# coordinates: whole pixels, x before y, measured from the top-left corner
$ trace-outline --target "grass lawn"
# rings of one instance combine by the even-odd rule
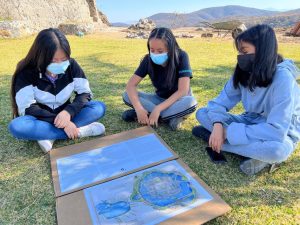
[[[205,143],[192,136],[191,129],[197,122],[194,114],[186,122],[181,130],[177,132],[172,132],[165,126],[161,126],[155,130],[179,155],[191,168],[201,178],[213,189],[232,207],[232,211],[208,223],[209,224],[300,224],[300,191],[299,187],[300,179],[300,153],[299,149],[283,164],[279,170],[272,174],[266,172],[250,177],[244,175],[238,170],[239,161],[237,157],[227,154],[228,164],[219,166],[212,163],[204,151]],[[11,76],[17,63],[27,52],[33,41],[33,37],[12,40],[0,40],[0,166],[0,224],[56,224],[55,199],[51,178],[49,156],[43,154],[35,142],[16,140],[8,133],[7,126],[11,118],[9,94]],[[84,69],[94,93],[94,98],[105,102],[107,106],[107,114],[101,122],[105,123],[107,135],[139,127],[136,123],[126,123],[121,120],[120,115],[127,108],[122,102],[121,95],[125,88],[125,84],[138,65],[141,58],[146,52],[146,40],[129,40],[102,36],[68,37],[72,50],[72,55]],[[232,73],[233,67],[236,61],[236,53],[233,46],[233,42],[225,40],[179,39],[179,44],[189,55],[194,77],[191,83],[193,92],[199,103],[199,107],[205,106],[208,100],[216,96]],[[294,59],[300,67],[300,44],[280,43],[280,51],[285,57]],[[153,91],[148,78],[139,85],[143,91]],[[75,143],[73,141],[57,141],[53,147],[58,147]],[[239,104],[233,111],[240,113],[242,109]],[[76,140],[80,142],[85,140]]]

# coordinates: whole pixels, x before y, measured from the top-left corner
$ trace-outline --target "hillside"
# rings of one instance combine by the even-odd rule
[[[158,26],[162,26],[174,28],[180,27],[199,26],[202,21],[215,22],[237,19],[241,20],[249,26],[258,23],[266,23],[274,27],[278,27],[289,26],[293,25],[295,22],[300,20],[300,9],[283,12],[264,10],[253,8],[231,5],[227,6],[207,8],[203,9],[193,12],[185,14],[173,13],[160,13],[150,16],[149,19],[153,20]]]
[[[279,12],[258,9],[246,7],[230,5],[229,6],[217,7],[207,8],[186,14],[170,13],[161,13],[148,17],[151,19],[159,26],[173,27],[188,26],[199,26],[200,21],[217,21],[223,19],[234,17],[252,17],[269,16],[274,15]]]

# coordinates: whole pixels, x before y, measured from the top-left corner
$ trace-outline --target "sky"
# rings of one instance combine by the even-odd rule
[[[118,22],[125,22],[125,23],[137,21],[141,18],[145,18],[157,13],[167,12],[172,13],[188,13],[199,10],[205,8],[220,6],[231,5],[238,5],[262,9],[275,10],[283,11],[288,10],[300,8],[300,0],[247,0],[249,1],[241,0],[175,0],[96,0],[98,8],[106,15],[111,23]]]

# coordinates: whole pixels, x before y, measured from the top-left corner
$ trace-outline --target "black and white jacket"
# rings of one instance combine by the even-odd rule
[[[15,86],[16,95],[15,97],[18,110],[20,116],[27,115],[31,115],[37,118],[37,119],[53,123],[57,114],[63,110],[69,112],[72,119],[82,109],[87,102],[91,100],[92,94],[89,85],[89,83],[83,71],[76,61],[71,58],[70,61],[70,65],[64,74],[60,74],[54,84],[51,83],[44,73],[40,79],[40,76],[38,70],[32,69],[33,70],[28,69],[23,71],[17,75]],[[70,99],[73,93],[74,91],[76,95],[72,103],[71,103]]]

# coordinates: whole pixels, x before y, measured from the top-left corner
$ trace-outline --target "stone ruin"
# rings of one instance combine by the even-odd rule
[[[140,19],[139,22],[128,27],[128,32],[126,38],[133,38],[142,39],[146,39],[149,37],[150,31],[154,29],[156,26],[156,24],[151,20],[146,18],[144,19]]]
[[[213,33],[212,33],[204,32],[206,33],[202,33],[201,36],[203,38],[212,38],[213,37]]]
[[[98,11],[96,4],[96,0],[38,0],[40,1],[32,0],[0,0],[0,37],[16,38],[17,37],[29,35],[36,33],[43,29],[51,27],[58,28],[67,34],[75,34],[79,32],[88,33],[92,33],[108,26],[109,24],[105,15]]]
[[[187,33],[183,33],[175,35],[176,38],[194,38],[194,35]]]
[[[137,22],[139,23],[134,24],[129,27],[128,28],[128,29],[133,30],[145,30],[150,31],[156,27],[155,23],[151,20],[146,18],[142,19],[141,19]]]

